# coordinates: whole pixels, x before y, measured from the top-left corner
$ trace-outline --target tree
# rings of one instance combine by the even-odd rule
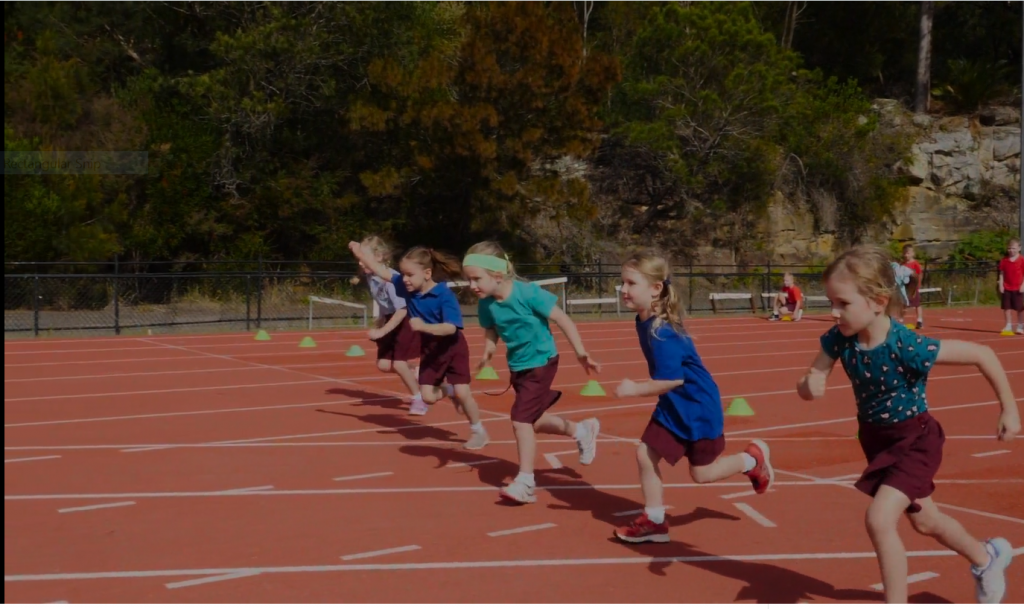
[[[920,21],[917,68],[916,77],[914,111],[918,113],[925,113],[929,110],[930,102],[931,78],[932,37],[932,27],[935,9],[933,0],[923,0],[920,4]]]

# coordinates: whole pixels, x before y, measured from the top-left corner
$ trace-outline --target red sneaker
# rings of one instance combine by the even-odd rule
[[[756,465],[749,471],[745,473],[751,480],[753,487],[757,494],[762,494],[768,491],[774,480],[774,471],[770,462],[770,451],[768,445],[764,442],[760,440],[755,440],[748,445],[744,452],[754,458]]]
[[[640,513],[642,514],[629,525],[615,529],[614,534],[619,539],[631,543],[640,543],[647,542],[666,543],[670,541],[669,534],[669,528],[667,523],[658,524],[654,523],[647,517],[646,513]]]

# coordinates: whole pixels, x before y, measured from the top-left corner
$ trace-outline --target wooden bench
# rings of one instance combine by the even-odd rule
[[[918,294],[923,296],[925,294],[939,294],[939,300],[931,302],[924,302],[922,301],[921,305],[923,306],[927,304],[942,304],[942,287],[932,287],[928,288],[922,288],[918,290]]]
[[[622,286],[616,286],[616,297],[573,299],[566,299],[566,311],[571,314],[571,310],[573,306],[586,305],[591,305],[616,304],[616,314],[621,315],[621,303],[620,299]],[[602,312],[602,309],[599,309],[599,316]]]
[[[753,294],[749,293],[713,293],[708,296],[714,313],[718,313],[717,302],[721,300],[746,300],[750,302],[751,311],[756,314],[757,310]]]

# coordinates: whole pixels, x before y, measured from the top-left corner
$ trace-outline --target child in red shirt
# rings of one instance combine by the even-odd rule
[[[801,319],[803,310],[803,301],[801,289],[795,285],[795,280],[792,273],[786,273],[784,276],[784,284],[783,288],[776,296],[773,306],[773,313],[769,321],[779,321],[780,315],[792,315],[793,321],[798,321]]]
[[[906,244],[903,248],[904,266],[909,269],[914,273],[907,290],[908,294],[908,300],[907,309],[915,309],[917,318],[916,325],[917,329],[923,329],[923,308],[921,305],[920,289],[922,285],[923,275],[923,267],[915,258],[915,253],[914,246],[910,244]]]
[[[1024,334],[1024,257],[1020,256],[1021,244],[1019,239],[1011,239],[1008,245],[1008,256],[999,262],[999,291],[1002,297],[1002,309],[1005,313],[1006,325],[1003,331],[1012,331],[1012,318],[1011,311],[1016,311],[1018,324],[1016,334]]]

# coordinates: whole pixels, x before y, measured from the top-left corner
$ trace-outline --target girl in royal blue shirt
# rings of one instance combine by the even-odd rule
[[[652,418],[642,436],[637,453],[645,510],[630,524],[616,529],[615,536],[626,542],[669,542],[669,534],[663,499],[663,487],[658,463],[663,460],[674,466],[685,455],[689,461],[691,478],[698,483],[711,483],[743,472],[749,477],[757,494],[766,493],[774,480],[768,446],[760,439],[750,443],[744,452],[720,458],[725,448],[723,411],[718,387],[702,362],[682,324],[682,308],[670,279],[670,266],[664,258],[653,252],[640,252],[625,262],[622,268],[622,297],[628,308],[637,312],[636,325],[641,348],[648,363],[651,381],[641,383],[624,379],[617,390],[618,397],[659,396]]]

